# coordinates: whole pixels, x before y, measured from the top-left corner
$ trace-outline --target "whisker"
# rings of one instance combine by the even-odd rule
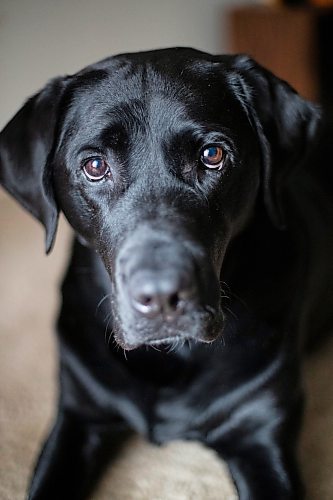
[[[232,310],[232,309],[226,306],[224,306],[225,311],[227,311],[233,318],[233,319],[237,320],[239,319],[237,314],[233,311]]]
[[[175,352],[178,348],[179,349],[183,348],[186,341],[186,339],[178,337],[172,342],[170,344],[167,349],[167,353]]]
[[[111,341],[112,335],[112,331],[110,331],[110,332],[107,344],[109,346]],[[116,346],[116,343],[114,339],[113,340]]]
[[[112,337],[113,332],[111,328],[109,328],[110,326],[110,322],[112,318],[112,313],[110,312],[105,319],[105,321],[107,321],[105,329],[104,339],[108,347],[110,346],[110,342]],[[106,340],[106,336],[109,330],[110,333],[109,334],[108,340]]]
[[[162,352],[158,347],[153,345],[145,346],[147,347],[147,351],[150,347],[153,349],[158,352]]]
[[[99,302],[96,307],[96,313],[98,310],[105,301],[105,300],[110,299],[111,299],[111,292],[110,294],[106,294]]]

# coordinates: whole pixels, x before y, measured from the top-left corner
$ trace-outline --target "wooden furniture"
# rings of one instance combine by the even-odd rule
[[[255,5],[230,9],[228,14],[230,35],[230,51],[247,53],[276,74],[293,85],[297,91],[305,97],[312,100],[332,104],[333,100],[333,11],[328,9],[322,9],[298,7],[260,6]]]

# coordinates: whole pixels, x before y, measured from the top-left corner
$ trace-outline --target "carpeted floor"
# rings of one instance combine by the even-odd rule
[[[58,295],[57,289],[66,258],[69,238],[69,230],[63,221],[54,252],[49,257],[43,256],[43,235],[40,226],[1,192],[0,197],[0,427],[1,436],[0,455],[0,500],[23,500],[29,475],[41,442],[51,422],[56,396],[56,348],[52,331],[52,325],[56,314]],[[228,500],[237,498],[225,466],[212,452],[195,443],[174,442],[164,447],[158,448],[147,444],[135,437],[125,448],[112,468],[107,473],[101,482],[99,490],[93,496],[94,500]],[[309,499],[318,500],[329,500],[333,498],[333,340],[317,354],[308,360],[305,367],[305,379],[308,396],[308,402],[300,453]]]

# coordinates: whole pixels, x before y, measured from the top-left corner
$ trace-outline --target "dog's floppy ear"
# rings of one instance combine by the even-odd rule
[[[277,227],[281,228],[285,227],[281,196],[285,179],[296,167],[300,169],[316,140],[321,116],[320,107],[304,99],[287,83],[274,75],[247,56],[241,55],[236,58],[236,73],[238,77],[238,83],[242,88],[242,100],[246,101],[247,113],[257,131],[261,146],[263,170],[263,197],[269,216]]]
[[[45,226],[46,234],[46,249],[47,253],[51,250],[57,228],[58,212],[52,185],[52,174],[47,167],[47,159],[53,143],[59,103],[65,84],[65,78],[57,78],[48,83],[43,90],[29,100],[6,126],[0,135],[0,184],[13,196],[35,217]]]

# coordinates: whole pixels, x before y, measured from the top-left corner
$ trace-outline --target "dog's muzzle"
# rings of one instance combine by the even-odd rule
[[[143,230],[130,236],[122,246],[116,260],[116,278],[114,299],[116,340],[125,348],[130,349],[143,344],[156,344],[191,338],[200,341],[209,342],[217,338],[216,328],[212,327],[219,313],[219,288],[218,281],[212,273],[204,273],[199,261],[189,248],[171,236],[156,232]]]

